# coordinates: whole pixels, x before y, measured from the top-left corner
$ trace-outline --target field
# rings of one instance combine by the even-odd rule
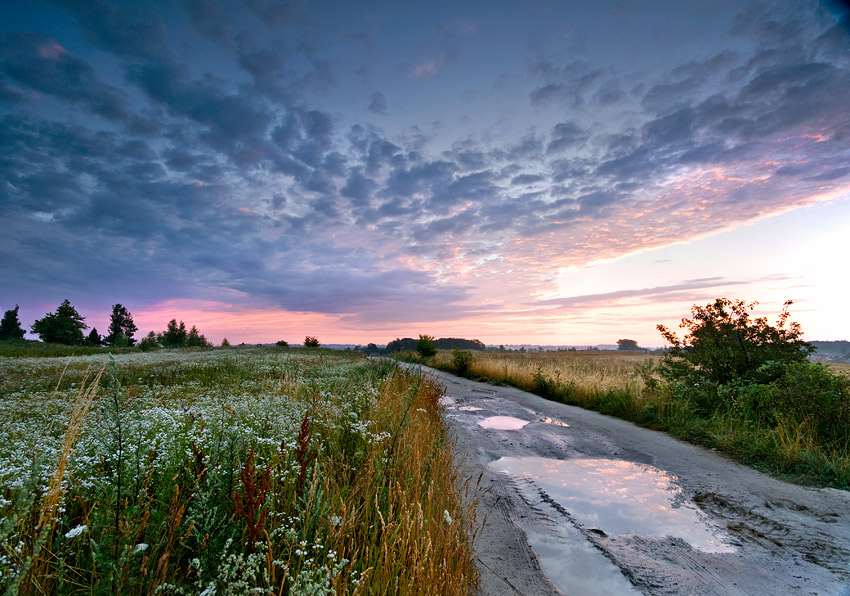
[[[463,483],[454,477],[439,403],[440,389],[421,376],[405,373],[388,361],[370,361],[345,352],[235,348],[192,352],[167,351],[53,358],[0,358],[0,590],[8,594],[74,593],[179,594],[465,594],[476,581],[469,548],[476,522],[471,504],[463,505]]]
[[[809,377],[800,376],[798,387],[781,396],[788,406],[781,414],[765,408],[767,394],[755,394],[762,402],[762,414],[755,416],[751,407],[730,398],[730,408],[707,411],[699,405],[700,388],[684,389],[660,382],[656,370],[660,357],[647,354],[594,351],[517,352],[509,351],[469,352],[466,360],[458,360],[458,352],[441,351],[424,362],[430,366],[491,382],[509,384],[553,400],[594,410],[667,432],[679,438],[719,450],[739,461],[799,483],[850,489],[850,427],[839,421],[850,419],[850,397],[845,379],[843,388],[826,385],[811,389],[825,380],[821,370],[849,376],[847,367],[842,365],[808,368]],[[409,353],[403,359],[421,361],[417,354]]]

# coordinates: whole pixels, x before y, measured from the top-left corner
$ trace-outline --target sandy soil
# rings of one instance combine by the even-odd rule
[[[425,368],[446,387],[446,416],[456,440],[457,453],[466,477],[479,478],[478,516],[487,520],[474,546],[482,595],[608,594],[766,596],[806,594],[850,596],[850,492],[807,488],[783,482],[735,463],[718,454],[620,420],[546,400],[516,389],[482,384]]]

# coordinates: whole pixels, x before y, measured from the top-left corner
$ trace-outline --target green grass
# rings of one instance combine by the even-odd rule
[[[76,346],[44,343],[39,341],[29,340],[8,340],[0,342],[0,358],[22,358],[78,356],[111,353],[115,354],[136,352],[140,351],[138,347],[119,348],[113,347]]]
[[[611,352],[553,352],[531,353],[509,352],[473,352],[473,360],[466,365],[468,377],[491,382],[509,384],[552,400],[628,420],[693,443],[716,449],[738,461],[783,478],[801,484],[850,490],[850,426],[839,425],[827,434],[813,425],[814,416],[785,414],[778,418],[769,416],[755,422],[749,412],[732,408],[705,411],[687,392],[680,394],[675,387],[660,382],[651,372],[658,357]],[[443,351],[423,363],[450,372],[457,372],[451,352]],[[845,417],[850,410],[850,396],[844,392],[832,406]],[[804,406],[816,412],[818,407],[802,404],[788,412],[801,411]],[[791,396],[801,403],[806,397],[792,391]],[[823,377],[824,369],[815,369],[813,379]],[[416,355],[408,354],[406,359],[422,361]]]
[[[246,594],[466,594],[476,580],[467,541],[475,530],[474,510],[463,501],[446,442],[437,386],[386,361],[368,361],[353,354],[324,351],[288,351],[271,348],[178,352],[121,353],[109,364],[106,356],[0,359],[0,528],[0,590],[6,593]]]

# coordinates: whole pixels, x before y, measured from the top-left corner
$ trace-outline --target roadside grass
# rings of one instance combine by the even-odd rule
[[[38,357],[56,357],[77,356],[110,353],[116,354],[121,353],[138,352],[141,348],[135,347],[103,347],[54,344],[31,340],[6,340],[0,342],[0,357],[7,358]]]
[[[678,438],[718,450],[738,461],[797,483],[850,490],[850,427],[835,431],[822,441],[809,416],[799,416],[757,421],[734,409],[705,412],[689,396],[671,385],[661,382],[653,370],[661,357],[644,354],[590,351],[508,352],[488,352],[471,352],[472,360],[464,359],[465,376],[493,383],[508,384],[558,402],[578,406],[627,420],[652,429],[664,431]],[[441,351],[424,362],[415,354],[405,354],[402,358],[454,373],[458,372],[452,352]],[[850,395],[837,396],[845,409],[850,408]],[[850,376],[842,367],[831,366],[831,371]]]
[[[179,594],[466,594],[476,582],[469,546],[477,521],[453,468],[439,401],[441,389],[423,376],[405,372],[389,361],[368,361],[354,354],[254,348],[195,352],[166,351],[82,357],[0,360],[0,556],[0,591],[9,594],[74,593]]]

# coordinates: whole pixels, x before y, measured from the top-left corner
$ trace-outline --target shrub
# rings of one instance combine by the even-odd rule
[[[452,363],[455,373],[460,376],[466,376],[473,361],[473,355],[471,352],[454,348],[452,352]]]
[[[749,312],[758,304],[720,298],[703,307],[694,305],[692,309],[693,319],[683,319],[680,327],[689,331],[681,340],[663,325],[656,326],[662,335],[671,346],[668,357],[664,359],[661,370],[662,376],[669,370],[673,378],[681,377],[684,372],[681,367],[689,368],[707,381],[724,384],[734,380],[754,378],[763,365],[769,362],[784,364],[805,361],[814,350],[813,346],[801,339],[802,333],[799,323],[793,322],[786,327],[791,301],[786,302],[775,327],[768,324],[766,318],[750,319]],[[668,366],[673,362],[677,362],[676,368]]]
[[[416,350],[424,359],[435,355],[437,351],[433,336],[425,335],[420,334],[416,346]]]
[[[320,344],[319,340],[313,336],[306,336],[304,342],[304,347],[309,348],[319,348]]]

